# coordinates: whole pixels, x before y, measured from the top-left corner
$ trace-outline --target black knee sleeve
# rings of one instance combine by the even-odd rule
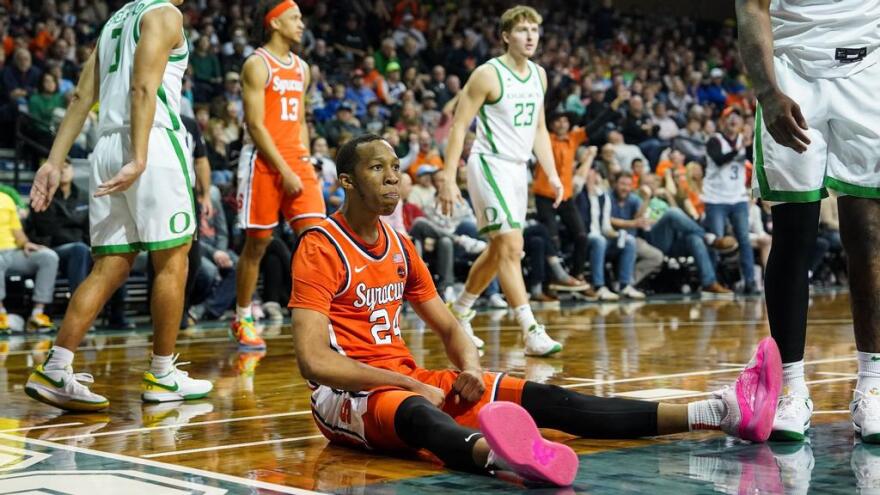
[[[539,427],[559,430],[585,438],[633,438],[657,435],[657,414],[658,404],[653,402],[600,397],[584,395],[564,389],[558,386],[527,382],[522,393],[522,407],[528,411]]]
[[[765,278],[765,294],[771,334],[778,343],[783,363],[799,361],[803,359],[804,353],[807,313],[809,298],[809,284],[808,273],[818,231],[820,202],[780,204],[772,207],[773,230],[772,237],[772,245],[768,260]]]
[[[448,467],[454,469],[479,472],[485,471],[484,466],[477,466],[473,460],[473,451],[475,443],[484,436],[477,431],[457,424],[453,418],[420,396],[414,396],[405,400],[398,408],[395,415],[395,430],[399,438],[408,446],[415,449],[426,449],[436,456]]]

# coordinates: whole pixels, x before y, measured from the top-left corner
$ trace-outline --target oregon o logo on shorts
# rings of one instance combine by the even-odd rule
[[[180,211],[171,216],[169,223],[169,227],[172,233],[179,234],[184,232],[190,227],[191,221],[191,217],[189,213],[184,211]],[[181,227],[178,226],[182,223]]]
[[[493,224],[498,218],[498,210],[494,207],[488,207],[484,209],[484,215],[486,219],[489,224]]]

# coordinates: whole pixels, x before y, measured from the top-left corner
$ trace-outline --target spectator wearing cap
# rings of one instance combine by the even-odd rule
[[[401,69],[400,65],[396,60],[388,64],[384,80],[380,82],[380,86],[378,90],[378,95],[384,104],[390,106],[396,105],[400,103],[403,96],[407,89],[406,85],[401,80]]]
[[[416,170],[414,176],[413,186],[411,191],[407,198],[408,202],[417,206],[424,212],[433,207],[435,202],[436,190],[433,184],[432,176],[440,169],[430,164],[420,164],[415,167]]]
[[[723,69],[717,67],[710,70],[710,80],[706,83],[700,86],[697,93],[697,99],[700,104],[712,105],[719,110],[723,108],[727,99],[727,92],[723,85],[723,79],[725,74]]]
[[[364,80],[364,72],[360,69],[356,69],[352,72],[351,81],[351,86],[346,88],[345,99],[355,103],[355,116],[362,119],[366,113],[368,104],[377,99],[376,93],[370,88],[365,85]]]
[[[325,129],[325,133],[330,145],[336,148],[352,137],[359,135],[362,131],[360,123],[354,114],[354,107],[349,101],[343,101],[337,108],[335,117],[326,124]]]

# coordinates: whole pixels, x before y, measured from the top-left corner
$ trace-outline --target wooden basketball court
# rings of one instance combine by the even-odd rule
[[[453,472],[420,459],[389,458],[329,445],[315,427],[309,409],[309,391],[298,372],[288,325],[265,329],[269,353],[238,353],[223,324],[181,333],[178,349],[193,375],[215,381],[215,389],[206,401],[149,406],[140,403],[140,375],[147,365],[150,348],[150,329],[124,333],[93,332],[77,353],[76,370],[95,375],[94,391],[109,396],[112,408],[103,414],[66,414],[27,398],[22,389],[31,367],[45,358],[52,337],[14,336],[0,341],[0,493],[307,493],[398,493],[551,492],[545,488],[529,488],[513,481]],[[574,488],[552,493],[686,493],[741,492],[850,493],[858,486],[880,486],[880,449],[855,444],[847,408],[855,382],[856,366],[848,294],[826,291],[812,297],[806,359],[807,378],[816,407],[810,444],[749,445],[709,432],[624,442],[575,439],[552,431],[547,436],[570,444],[581,456],[581,471]],[[537,313],[552,336],[566,345],[562,353],[551,359],[523,358],[518,327],[506,311],[481,314],[473,326],[487,344],[482,366],[592,394],[683,402],[702,398],[734,380],[759,339],[769,333],[762,299],[701,301],[679,299],[646,303],[586,304]],[[410,311],[403,334],[418,361],[430,368],[447,367],[439,339],[421,327]]]

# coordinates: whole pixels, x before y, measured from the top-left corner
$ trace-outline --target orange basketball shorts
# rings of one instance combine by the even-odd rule
[[[289,224],[294,225],[299,221],[309,219],[324,219],[326,212],[321,183],[308,161],[308,157],[285,158],[300,178],[303,185],[301,192],[296,195],[287,195],[283,189],[281,175],[258,154],[255,147],[248,145],[243,148],[239,162],[237,199],[239,214],[239,226],[246,229],[271,229],[278,225],[279,212]]]

